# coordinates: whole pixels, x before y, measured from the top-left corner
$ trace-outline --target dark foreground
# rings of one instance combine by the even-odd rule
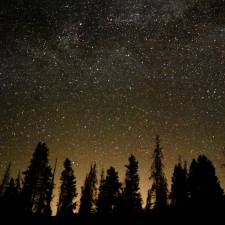
[[[123,224],[126,225],[147,225],[170,224],[203,224],[224,224],[225,218],[225,211],[223,210],[218,211],[214,212],[206,211],[203,212],[197,209],[196,209],[191,212],[168,211],[168,212],[157,214],[158,213],[153,213],[138,215],[117,215],[99,216],[95,215],[87,216],[81,216],[75,215],[71,217],[62,218],[56,217],[47,217],[25,216],[19,216],[1,215],[2,220],[0,224],[3,225],[13,224],[17,224],[42,225],[110,225],[108,224],[117,225]]]

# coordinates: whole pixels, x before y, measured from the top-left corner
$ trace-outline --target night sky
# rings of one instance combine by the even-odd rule
[[[144,200],[149,186],[150,167],[155,135],[160,135],[165,156],[166,173],[169,183],[173,167],[180,156],[188,162],[199,154],[206,154],[215,164],[223,187],[225,187],[224,172],[222,165],[225,161],[224,149],[225,143],[225,14],[225,5],[223,0],[214,0],[212,5],[202,1],[192,0],[193,5],[183,0],[158,1],[139,0],[111,1],[106,20],[102,22],[103,13],[98,12],[98,24],[87,24],[87,19],[75,14],[69,1],[57,1],[52,12],[56,11],[58,5],[63,5],[66,11],[55,13],[49,24],[42,20],[42,2],[29,14],[29,10],[8,4],[2,0],[0,14],[0,130],[0,174],[2,174],[8,162],[12,161],[12,175],[27,167],[38,141],[46,142],[50,150],[50,158],[52,166],[57,156],[58,163],[56,184],[58,184],[63,161],[67,156],[73,161],[75,174],[78,182],[79,191],[91,162],[97,161],[99,175],[102,168],[106,169],[113,164],[118,170],[122,182],[125,172],[125,164],[130,153],[135,154],[140,164],[141,189]],[[189,10],[197,4],[198,11]],[[27,13],[17,13],[23,10]]]

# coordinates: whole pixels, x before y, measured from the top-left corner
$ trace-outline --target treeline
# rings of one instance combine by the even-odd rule
[[[163,154],[159,137],[156,137],[156,145],[152,157],[150,180],[151,186],[148,191],[148,197],[145,205],[143,205],[143,200],[140,193],[138,169],[138,162],[134,155],[130,155],[126,169],[125,183],[121,183],[119,179],[118,173],[114,167],[110,167],[106,172],[102,171],[100,181],[98,182],[96,163],[91,164],[90,170],[85,179],[84,184],[81,190],[81,197],[78,201],[77,187],[75,174],[70,159],[65,159],[64,164],[64,168],[61,174],[61,183],[57,207],[57,218],[62,218],[80,215],[81,217],[92,216],[130,215],[134,216],[147,215],[155,215],[168,212],[193,212],[197,211],[206,212],[217,212],[224,209],[225,202],[224,193],[221,187],[212,162],[205,155],[200,155],[197,159],[193,159],[189,169],[186,162],[179,161],[174,168],[172,179],[171,191],[169,192],[166,177],[164,173]],[[9,164],[2,179],[0,190],[0,211],[1,215],[22,215],[50,217],[52,214],[51,203],[53,196],[53,191],[55,184],[55,172],[57,161],[53,169],[49,164],[48,155],[49,151],[45,143],[38,143],[27,170],[20,174],[15,179],[10,177],[10,169],[11,165]]]

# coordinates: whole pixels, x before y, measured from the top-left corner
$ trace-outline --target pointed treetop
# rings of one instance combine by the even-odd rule
[[[17,192],[20,192],[21,190],[21,176],[20,171],[19,169],[18,174],[16,180],[16,186]]]
[[[8,166],[6,168],[2,181],[0,187],[0,194],[4,193],[5,190],[7,185],[9,184],[10,180],[10,174],[11,166],[11,162],[9,162]]]
[[[160,145],[160,136],[158,135],[156,135],[156,147],[159,147]]]

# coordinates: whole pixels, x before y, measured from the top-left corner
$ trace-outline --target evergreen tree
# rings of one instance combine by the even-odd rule
[[[52,198],[53,197],[49,195],[52,194],[53,185],[52,184],[52,178],[53,176],[51,167],[49,166],[48,157],[48,149],[45,143],[38,143],[38,144],[33,154],[33,157],[28,168],[24,173],[25,177],[24,178],[24,182],[22,191],[22,195],[24,203],[25,211],[27,213],[33,213],[39,215],[49,215],[50,210],[50,203]]]
[[[57,164],[57,160],[56,158],[54,169],[53,171],[51,183],[49,185],[49,192],[47,193],[46,200],[47,203],[46,208],[45,215],[51,216],[52,212],[51,206],[51,202],[53,197],[53,190],[55,185],[54,182],[56,170]]]
[[[97,178],[96,163],[92,164],[94,165],[91,165],[90,171],[88,175],[86,177],[84,185],[81,190],[81,194],[80,205],[79,213],[82,215],[88,215],[95,212],[95,208],[97,189]]]
[[[152,180],[152,187],[151,189],[154,194],[153,195],[155,199],[154,200],[154,209],[159,210],[165,209],[165,208],[168,204],[168,194],[167,183],[165,175],[163,170],[164,166],[162,162],[163,158],[162,148],[160,146],[160,140],[158,135],[156,138],[156,147],[153,154],[153,161],[151,169],[152,171],[151,175],[150,180]]]
[[[20,171],[19,171],[16,179],[15,186],[16,184],[17,193],[20,193],[22,189],[21,186],[21,178]]]
[[[17,181],[15,182],[16,181],[12,178],[11,178],[9,183],[6,187],[5,191],[2,197],[1,198],[1,213],[4,215],[20,215],[20,217],[22,212],[21,205],[20,190],[19,190],[17,185]]]
[[[76,203],[74,203],[74,199],[77,197],[76,186],[76,179],[74,175],[74,172],[72,168],[71,161],[68,159],[66,159],[64,163],[64,169],[61,175],[61,184],[59,200],[57,214],[59,216],[68,216],[72,215],[76,207]]]
[[[122,184],[119,181],[118,173],[116,172],[115,168],[111,167],[107,170],[107,174],[105,179],[103,180],[102,178],[102,184],[100,190],[98,201],[98,208],[97,206],[98,213],[105,214],[117,213],[118,211],[120,201],[121,197],[121,188]]]
[[[17,190],[15,184],[15,182],[13,178],[11,178],[9,184],[6,186],[5,191],[2,198],[3,202],[2,201],[3,206],[2,209],[5,215],[6,214],[15,214],[16,210],[15,206],[15,202],[17,195]]]
[[[100,215],[101,214],[104,212],[103,208],[104,210],[105,202],[105,197],[104,199],[105,193],[104,194],[105,190],[105,177],[104,170],[102,170],[100,182],[98,197],[96,205],[97,205],[97,211]]]
[[[4,195],[7,196],[13,196],[17,194],[17,190],[14,179],[12,178],[11,178],[9,183],[7,187],[6,188]]]
[[[174,170],[172,179],[171,194],[170,192],[171,205],[176,208],[179,209],[184,208],[187,204],[188,198],[187,181],[188,177],[187,166],[186,162],[183,167],[180,161],[175,167]]]
[[[139,185],[139,181],[140,179],[138,173],[138,162],[133,154],[129,158],[129,165],[126,165],[127,170],[126,174],[125,183],[125,187],[123,192],[122,203],[123,206],[122,207],[124,212],[127,213],[140,213],[142,209],[142,202]]]
[[[10,175],[11,163],[9,163],[4,174],[0,187],[0,195],[3,195],[7,186],[9,183],[10,179]]]
[[[188,182],[188,186],[190,198],[191,207],[193,208],[204,209],[208,209],[212,210],[217,209],[221,206],[223,198],[224,198],[224,194],[219,182],[218,178],[216,174],[215,168],[212,163],[206,156],[202,155],[200,155],[197,160],[193,160],[190,167]]]

